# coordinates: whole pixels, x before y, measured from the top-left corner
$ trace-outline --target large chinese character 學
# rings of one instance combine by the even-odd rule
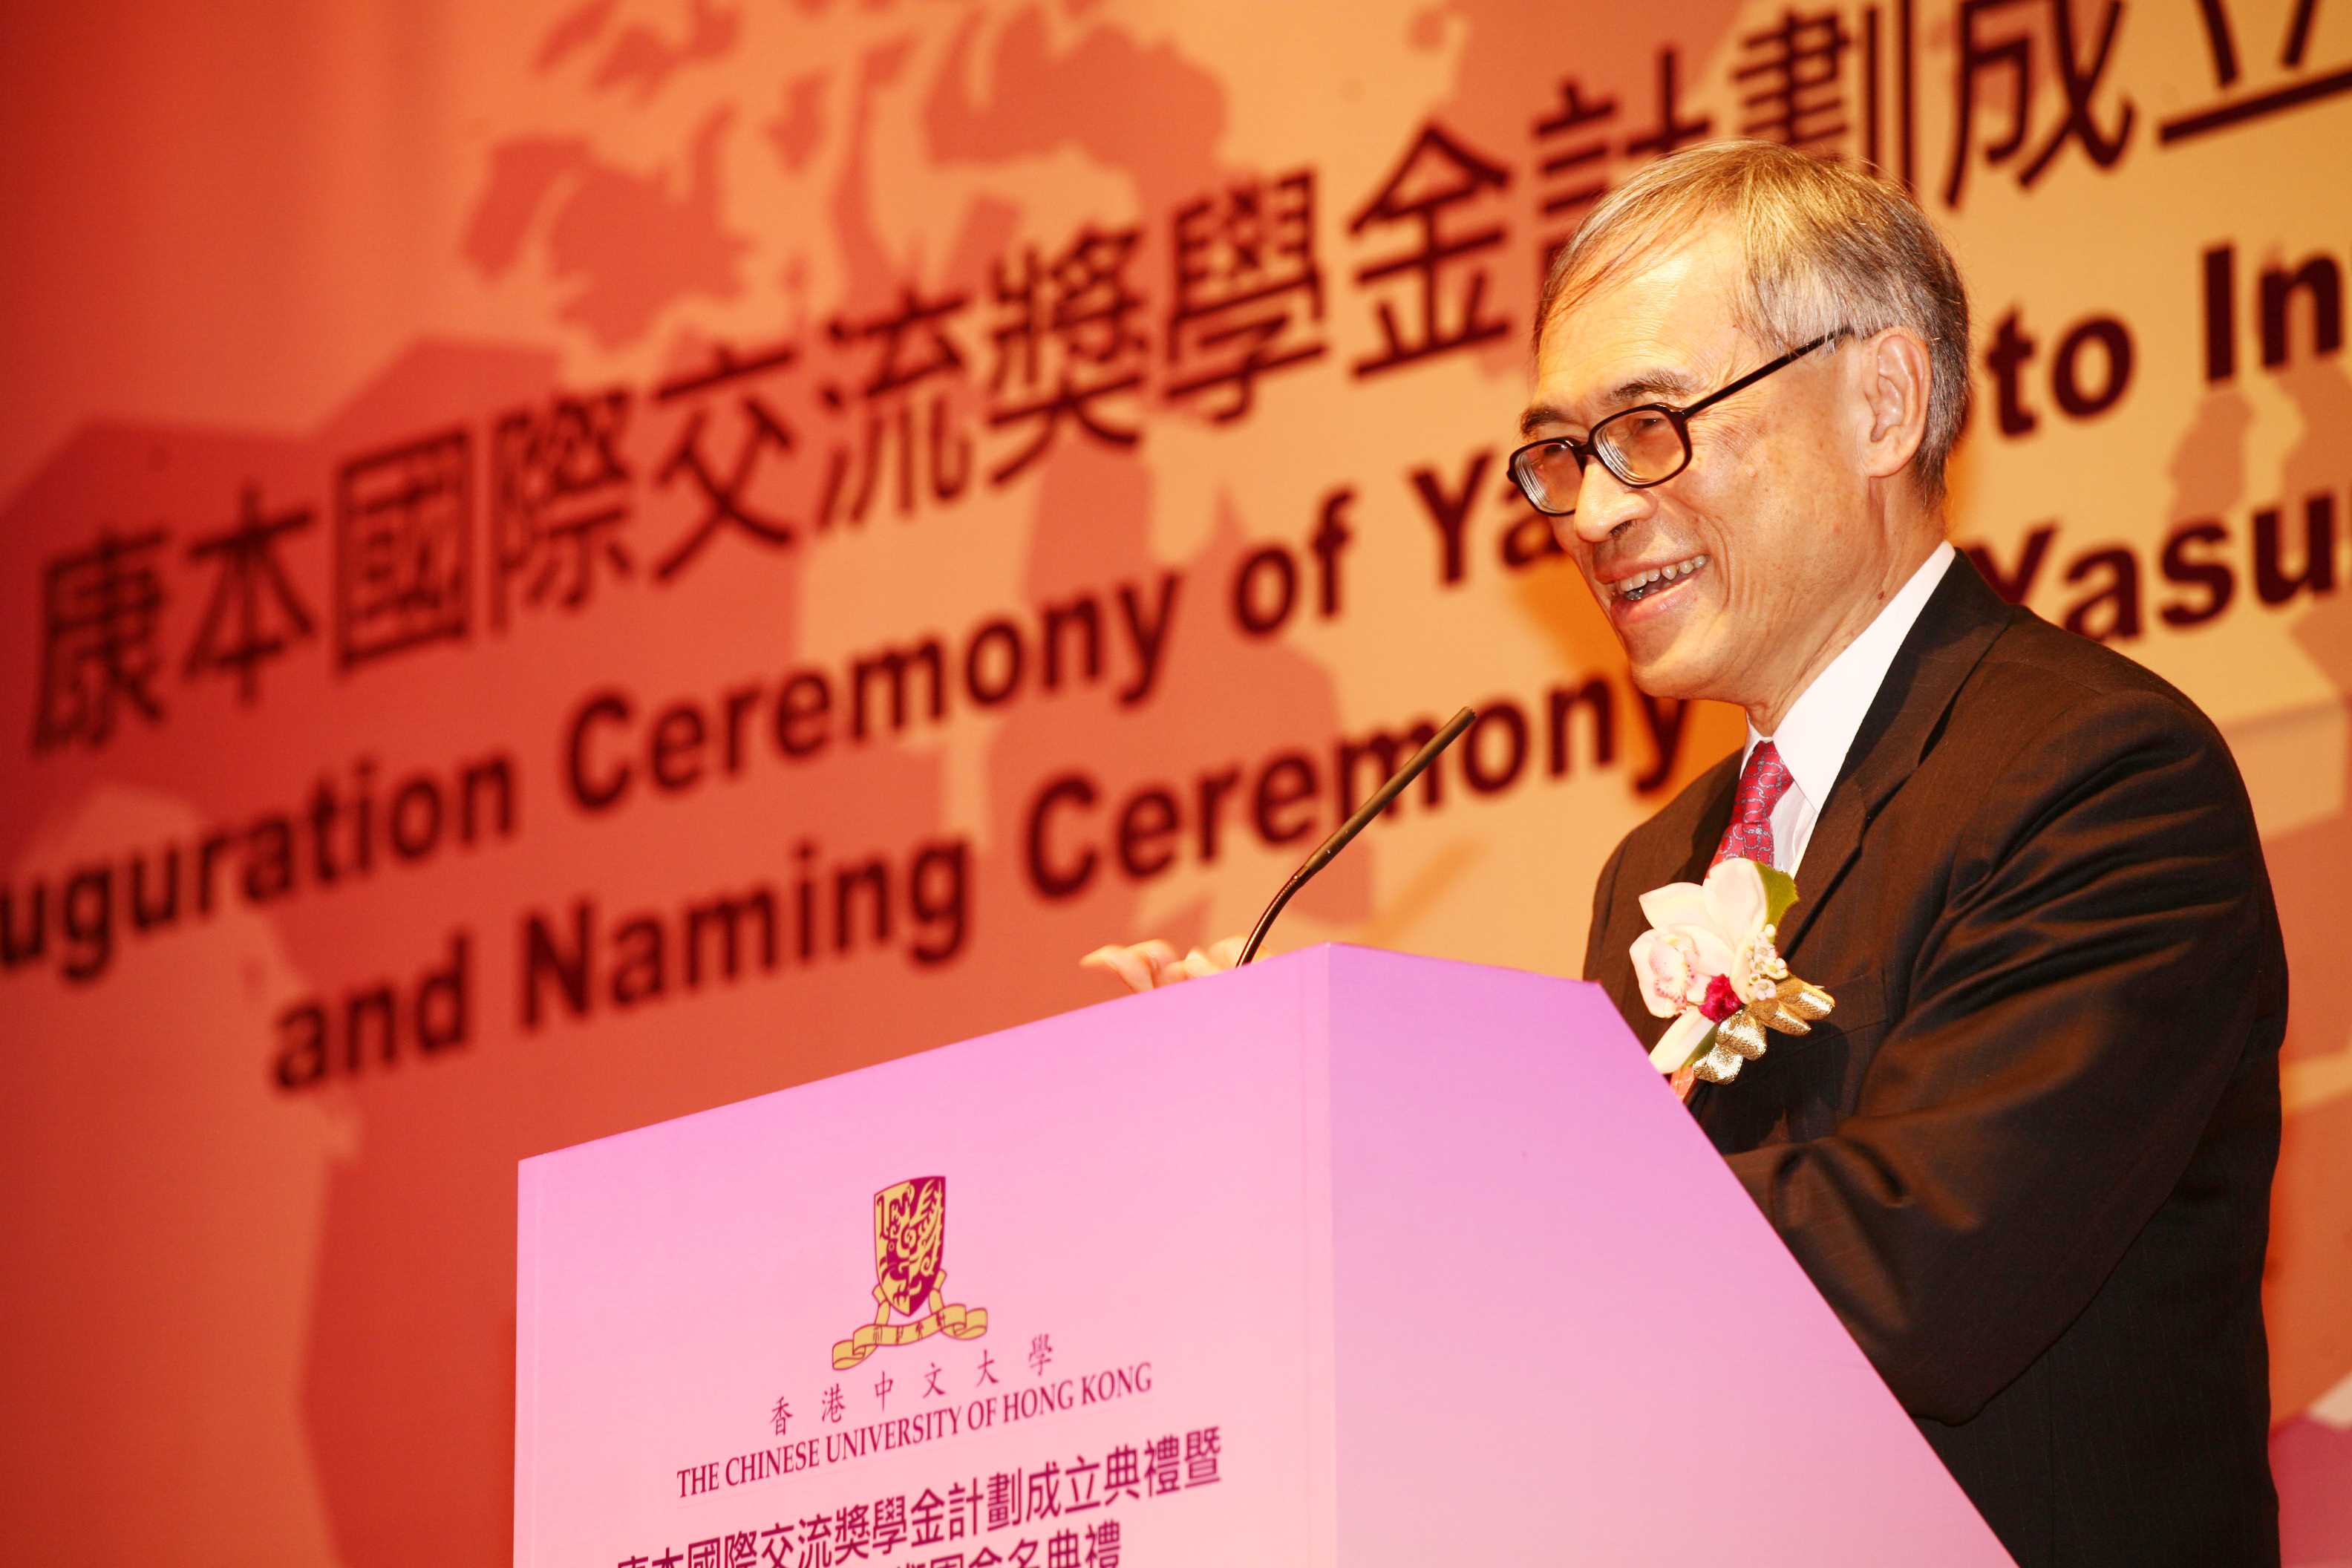
[[[1315,256],[1315,182],[1312,169],[1302,169],[1271,181],[1248,180],[1183,205],[1174,214],[1172,248],[1174,299],[1170,310],[1165,352],[1172,378],[1164,391],[1170,401],[1183,401],[1221,387],[1226,393],[1211,416],[1223,423],[1249,413],[1259,375],[1319,359],[1326,349],[1316,328],[1324,314],[1323,280]]]
[[[1360,237],[1368,228],[1395,225],[1417,228],[1416,248],[1358,268],[1355,279],[1365,286],[1408,274],[1412,279],[1402,326],[1394,299],[1381,299],[1375,307],[1384,347],[1353,366],[1355,375],[1367,376],[1499,337],[1508,330],[1507,321],[1482,311],[1489,275],[1482,264],[1460,268],[1455,265],[1505,243],[1506,230],[1499,223],[1448,232],[1447,210],[1458,206],[1481,207],[1487,197],[1508,187],[1508,171],[1472,153],[1433,121],[1427,123],[1381,187],[1350,219],[1350,232]],[[1454,287],[1444,286],[1451,268]]]
[[[43,652],[33,743],[37,752],[78,739],[93,748],[103,745],[114,731],[118,703],[126,704],[156,723],[164,716],[151,685],[163,661],[155,645],[165,594],[154,562],[166,538],[161,528],[125,537],[103,529],[91,547],[53,558],[45,565],[43,602]]]
[[[1976,152],[1976,113],[1980,88],[2000,78],[2007,85],[2006,124],[1999,139],[1980,148],[1985,163],[1997,166],[2007,163],[2025,147],[2032,129],[2038,45],[2045,42],[2064,107],[2055,126],[2036,151],[2017,164],[2018,183],[2028,189],[2037,183],[2069,140],[2077,142],[2096,168],[2110,168],[2122,157],[2136,117],[2135,106],[2122,100],[2111,132],[2097,124],[2091,102],[2111,58],[2123,12],[2120,0],[2108,0],[2088,63],[2079,56],[2071,0],[1961,0],[1958,16],[1953,155],[1943,195],[1947,205],[1959,206],[1969,169]]]
[[[338,481],[336,601],[337,642],[340,663],[348,669],[368,659],[439,640],[463,640],[469,626],[473,448],[469,432],[460,428],[352,460],[342,467]]]
[[[1186,1433],[1184,1447],[1188,1487],[1213,1484],[1219,1480],[1219,1463],[1221,1452],[1220,1428],[1213,1426]]]
[[[1107,1519],[1087,1527],[1085,1568],[1118,1568],[1121,1526],[1118,1521]]]
[[[622,578],[633,575],[635,563],[618,535],[630,515],[632,477],[620,450],[632,400],[625,388],[588,397],[556,396],[545,408],[509,412],[494,427],[491,447],[491,620],[503,627],[515,597],[533,607],[551,601],[569,611],[588,604],[601,565]]]
[[[1610,146],[1605,129],[1619,108],[1613,97],[1589,98],[1574,78],[1564,78],[1559,82],[1559,107],[1536,120],[1533,129],[1538,160],[1536,198],[1539,216],[1550,228],[1542,247],[1540,273],[1546,275],[1582,214],[1606,192]]]
[[[2260,91],[2227,98],[2221,102],[2176,114],[2160,124],[2158,140],[2166,144],[2214,133],[2327,98],[2352,92],[2352,68],[2340,68],[2319,75],[2306,63],[2317,10],[2316,0],[2298,0],[2283,34],[2276,64],[2289,73],[2284,80]],[[2227,0],[2201,0],[2200,7],[2216,88],[2226,94],[2240,82],[2245,65]]]
[[[257,487],[247,486],[243,494],[239,522],[190,544],[190,560],[215,563],[217,571],[208,605],[184,663],[184,674],[192,679],[206,673],[235,673],[241,700],[249,704],[257,698],[260,666],[289,652],[293,644],[315,635],[313,618],[290,582],[277,550],[281,537],[309,527],[313,520],[309,509],[298,509],[265,518]]]
[[[764,455],[793,449],[793,436],[782,416],[751,384],[789,365],[797,355],[793,347],[779,346],[739,359],[722,345],[714,352],[711,367],[669,380],[656,388],[654,400],[657,405],[691,405],[678,439],[655,478],[666,487],[689,479],[700,502],[701,515],[694,525],[654,566],[654,578],[664,583],[675,577],[723,531],[737,531],[761,546],[776,550],[794,542],[794,525],[756,507],[753,493]],[[737,435],[730,457],[718,458],[705,442],[715,421],[709,399],[722,391],[735,394],[732,426]]]
[[[1045,454],[1067,420],[1097,441],[1118,447],[1134,447],[1141,434],[1131,420],[1115,423],[1100,405],[1140,391],[1147,341],[1129,320],[1146,303],[1125,280],[1125,269],[1140,237],[1137,228],[1100,231],[1088,225],[1051,264],[1042,264],[1035,247],[1024,247],[1014,268],[996,263],[993,297],[1003,312],[992,331],[997,358],[991,384],[991,427],[1034,424],[1036,430],[1025,447],[991,471],[992,484],[1006,483]]]
[[[872,1548],[877,1554],[887,1554],[906,1540],[907,1532],[907,1501],[904,1494],[877,1500],[872,1506],[870,1536]]]
[[[1791,7],[1772,27],[1742,37],[1742,62],[1733,73],[1741,95],[1741,133],[1823,154],[1838,151],[1848,131],[1843,84],[1843,60],[1852,40],[1837,10],[1801,14]]]
[[[968,485],[972,459],[971,436],[962,428],[961,397],[965,363],[945,322],[969,301],[962,293],[928,300],[906,287],[897,310],[868,321],[830,322],[827,335],[841,348],[867,343],[878,344],[873,370],[854,390],[828,383],[820,393],[826,405],[862,421],[862,432],[853,440],[836,442],[830,451],[815,523],[822,529],[839,521],[862,522],[885,483],[886,467],[895,507],[902,517],[912,515],[922,494],[942,503],[955,500]]]
[[[721,1561],[721,1538],[714,1537],[690,1543],[688,1549],[685,1568],[723,1568]]]
[[[1027,1358],[1034,1371],[1041,1376],[1054,1357],[1049,1334],[1041,1333],[1034,1336]]]

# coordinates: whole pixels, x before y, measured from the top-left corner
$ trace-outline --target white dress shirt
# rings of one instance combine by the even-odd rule
[[[1860,725],[1884,681],[1895,656],[1957,554],[1947,542],[1937,548],[1872,621],[1800,695],[1771,738],[1793,781],[1770,815],[1777,868],[1794,876],[1800,865],[1824,801],[1839,775]],[[1750,724],[1742,760],[1763,739]]]

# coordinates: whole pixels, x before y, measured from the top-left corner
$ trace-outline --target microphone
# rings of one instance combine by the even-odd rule
[[[1253,963],[1270,928],[1289,900],[1476,720],[1475,710],[1465,706],[1390,779],[1371,797],[1313,852],[1284,885],[1258,920],[1236,962],[1236,967]]]

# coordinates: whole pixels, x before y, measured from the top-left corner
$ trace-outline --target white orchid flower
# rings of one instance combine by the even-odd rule
[[[1763,869],[1750,860],[1732,858],[1717,863],[1701,884],[1676,882],[1641,895],[1640,907],[1652,926],[1632,943],[1631,956],[1644,1004],[1653,1016],[1675,1019],[1650,1054],[1660,1070],[1670,1073],[1683,1068],[1721,1016],[1755,994],[1759,947],[1769,966],[1773,961],[1769,931],[1773,900]],[[1719,976],[1726,982],[1732,1005],[1714,984]]]
[[[1762,876],[1755,863],[1737,858],[1720,862],[1708,872],[1705,884],[1673,883],[1642,895],[1638,903],[1653,928],[1635,939],[1631,952],[1637,977],[1642,981],[1644,1003],[1654,1016],[1666,1017],[1702,1002],[1713,976],[1725,975],[1743,998],[1750,991],[1755,944],[1767,921],[1768,898]]]

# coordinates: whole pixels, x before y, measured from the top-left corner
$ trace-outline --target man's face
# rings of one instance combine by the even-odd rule
[[[1693,460],[1680,475],[1649,489],[1626,489],[1596,460],[1587,465],[1575,514],[1552,520],[1628,653],[1636,684],[1654,695],[1723,700],[1778,717],[1834,651],[1866,625],[1885,594],[1895,545],[1860,460],[1870,421],[1852,348],[1823,348],[1704,411],[1689,422]],[[1778,357],[1781,348],[1756,342],[1737,327],[1733,303],[1742,276],[1737,238],[1719,224],[1653,258],[1552,324],[1540,341],[1527,437],[1584,436],[1609,414],[1643,402],[1685,406]]]

